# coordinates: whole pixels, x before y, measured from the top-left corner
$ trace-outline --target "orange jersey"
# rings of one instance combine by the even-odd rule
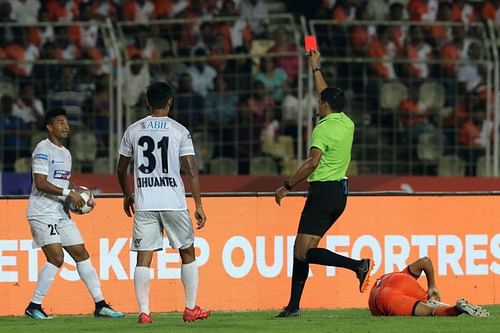
[[[402,272],[396,272],[387,274],[378,279],[371,289],[369,300],[369,308],[373,316],[379,316],[384,315],[389,316],[393,315],[404,316],[409,316],[413,315],[413,311],[418,302],[427,302],[427,293],[420,285],[417,281],[418,277],[410,272],[407,266]]]

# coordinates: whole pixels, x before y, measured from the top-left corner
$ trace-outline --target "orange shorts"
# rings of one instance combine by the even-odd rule
[[[375,283],[371,291],[369,301],[369,306],[371,313],[375,316],[379,315],[394,316],[412,316],[414,313],[414,309],[418,302],[427,302],[427,292],[420,286],[415,277],[404,271],[387,274]]]

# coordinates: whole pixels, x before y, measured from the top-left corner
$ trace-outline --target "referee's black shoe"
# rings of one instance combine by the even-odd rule
[[[276,318],[295,317],[299,317],[301,314],[299,309],[289,309],[286,307],[284,307],[281,312],[280,312],[274,317]]]
[[[356,274],[359,281],[359,290],[361,293],[365,292],[368,288],[370,281],[370,274],[373,268],[373,260],[368,258],[366,259],[362,259],[360,265]]]

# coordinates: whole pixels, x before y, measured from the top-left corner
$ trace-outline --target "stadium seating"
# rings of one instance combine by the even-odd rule
[[[424,82],[419,88],[419,102],[424,103],[428,108],[439,109],[443,108],[446,98],[445,89],[442,84],[435,82]]]
[[[109,166],[109,158],[107,157],[98,157],[93,161],[92,168],[92,172],[95,173],[110,173]]]
[[[31,173],[31,158],[25,157],[16,159],[14,165],[14,171],[18,173]]]
[[[385,82],[382,86],[380,93],[380,107],[385,110],[390,110],[395,111],[399,108],[401,101],[407,99],[408,95],[408,89],[403,83],[399,82]]]
[[[461,177],[465,175],[465,170],[466,166],[464,161],[458,156],[452,155],[443,156],[439,159],[438,168],[438,176],[450,176]]]
[[[265,156],[255,157],[251,158],[250,163],[250,175],[278,175],[278,166],[275,161],[271,157]]]
[[[237,175],[238,173],[238,165],[237,160],[236,160],[232,158],[227,158],[222,157],[218,158],[215,158],[210,161],[210,174],[223,175]]]
[[[73,134],[70,139],[72,156],[74,160],[82,162],[91,162],[95,160],[97,153],[97,140],[96,135],[89,131],[80,131]]]
[[[436,132],[429,132],[423,133],[418,137],[417,151],[417,155],[420,161],[438,161],[442,155],[443,151],[443,142],[444,138],[440,133]]]

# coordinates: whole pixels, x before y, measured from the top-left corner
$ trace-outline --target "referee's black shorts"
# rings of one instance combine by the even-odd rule
[[[345,208],[347,198],[343,191],[342,185],[340,181],[326,181],[322,182],[310,182],[306,202],[302,212],[298,230],[299,233],[323,236],[341,215]]]

